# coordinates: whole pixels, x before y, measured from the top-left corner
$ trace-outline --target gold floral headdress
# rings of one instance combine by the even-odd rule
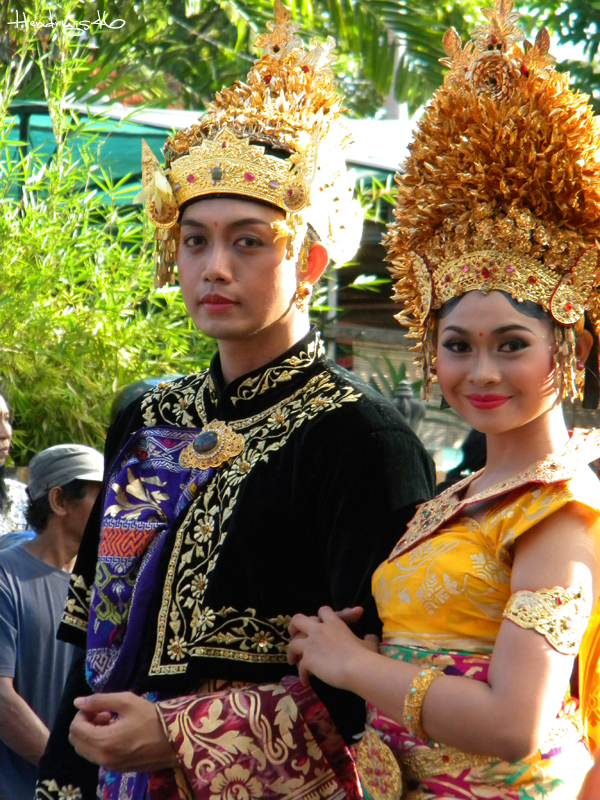
[[[149,219],[156,226],[157,252],[157,283],[172,282],[179,229],[179,209],[187,200],[217,193],[239,195],[271,203],[285,212],[285,220],[274,224],[279,235],[287,237],[287,257],[292,260],[304,243],[308,223],[312,226],[335,262],[342,262],[352,257],[359,245],[362,228],[362,215],[359,203],[353,199],[354,177],[346,168],[344,153],[351,141],[349,132],[339,119],[342,98],[336,94],[331,67],[335,42],[331,37],[319,46],[314,39],[307,49],[296,33],[299,27],[279,0],[274,1],[274,21],[267,22],[268,32],[258,37],[255,44],[263,50],[263,56],[252,67],[245,82],[238,82],[218,93],[199,122],[174,134],[165,144],[165,168],[161,166],[147,145],[143,143],[142,170],[143,189],[135,199],[139,202],[146,200]]]
[[[442,39],[448,57],[441,62],[450,68],[421,119],[402,173],[396,177],[399,188],[394,220],[385,240],[396,283],[394,299],[404,303],[404,309],[396,318],[409,327],[424,370],[425,393],[431,385],[434,357],[431,339],[434,313],[448,300],[470,290],[503,290],[519,301],[531,300],[549,312],[556,324],[558,370],[563,398],[581,395],[583,381],[579,379],[574,352],[575,334],[583,325],[585,311],[597,328],[600,321],[598,251],[600,235],[600,123],[594,116],[587,97],[569,88],[567,76],[554,71],[548,32],[542,27],[533,44],[525,39],[511,0],[495,0],[493,9],[482,9],[488,22],[478,25],[465,47],[453,28]]]

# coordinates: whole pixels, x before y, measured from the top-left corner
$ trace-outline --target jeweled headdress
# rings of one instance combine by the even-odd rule
[[[449,67],[443,82],[423,114],[402,173],[396,177],[399,188],[394,220],[385,241],[396,282],[395,298],[406,305],[397,318],[410,328],[409,337],[416,339],[424,371],[426,392],[432,379],[433,353],[431,338],[434,312],[448,300],[470,290],[504,290],[518,300],[531,300],[549,312],[556,324],[558,369],[563,397],[581,396],[583,382],[577,372],[574,352],[576,331],[584,325],[584,311],[597,328],[600,318],[597,287],[600,279],[598,260],[600,233],[600,123],[594,116],[587,97],[569,88],[567,76],[554,71],[548,32],[541,28],[534,43],[526,41],[511,0],[495,0],[494,8],[482,10],[488,21],[477,26],[465,48],[454,28],[445,33],[443,44],[448,57],[441,62]]]
[[[297,257],[304,242],[308,223],[313,227],[334,261],[342,262],[352,257],[359,245],[362,228],[362,215],[359,203],[353,199],[354,177],[346,168],[344,153],[351,141],[348,129],[339,120],[342,98],[336,94],[331,66],[335,41],[330,37],[320,46],[313,40],[307,50],[296,32],[299,27],[279,0],[274,1],[274,20],[266,24],[269,32],[258,37],[255,44],[263,50],[263,55],[250,70],[245,83],[238,81],[218,94],[198,123],[176,133],[165,144],[165,168],[161,167],[148,146],[143,144],[142,179],[144,188],[135,200],[146,200],[149,219],[157,228],[157,282],[161,285],[174,279],[173,271],[179,230],[178,221],[180,207],[188,200],[216,193],[239,195],[271,203],[286,212],[285,220],[276,224],[279,234],[288,237],[287,258]]]

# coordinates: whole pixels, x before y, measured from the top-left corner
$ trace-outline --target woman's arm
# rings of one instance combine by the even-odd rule
[[[422,709],[422,725],[430,738],[475,753],[497,756],[508,761],[515,761],[535,751],[543,741],[560,707],[573,666],[573,657],[559,653],[536,630],[525,630],[506,618],[502,623],[494,649],[487,683],[458,676],[446,676],[432,683],[425,696]],[[329,609],[322,609],[318,618],[295,617],[292,624],[301,632],[290,646],[290,662],[299,664],[301,677],[306,680],[311,673],[336,686],[355,692],[393,719],[402,722],[405,695],[419,668],[367,651],[361,643]],[[589,533],[596,518],[583,507],[570,504],[541,522],[516,541],[510,591],[547,589],[582,585],[587,598],[586,613],[590,613],[599,588],[600,560],[596,539]]]

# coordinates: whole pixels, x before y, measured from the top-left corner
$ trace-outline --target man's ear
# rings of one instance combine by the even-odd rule
[[[64,494],[61,486],[57,486],[52,488],[49,492],[48,497],[48,502],[53,513],[58,516],[65,516],[67,513]]]
[[[577,335],[575,352],[577,360],[585,364],[593,345],[593,339],[592,335],[589,331],[584,329],[581,333]]]
[[[325,246],[319,242],[311,243],[308,256],[307,269],[302,271],[297,266],[297,277],[299,281],[307,281],[313,285],[317,282],[325,270],[329,262],[329,255]]]

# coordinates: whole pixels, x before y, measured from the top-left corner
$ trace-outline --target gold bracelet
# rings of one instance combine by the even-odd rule
[[[432,682],[443,675],[443,671],[435,667],[432,667],[420,672],[411,683],[405,697],[403,713],[403,724],[409,733],[421,739],[426,741],[428,737],[421,724],[421,714],[424,698],[427,690]]]

